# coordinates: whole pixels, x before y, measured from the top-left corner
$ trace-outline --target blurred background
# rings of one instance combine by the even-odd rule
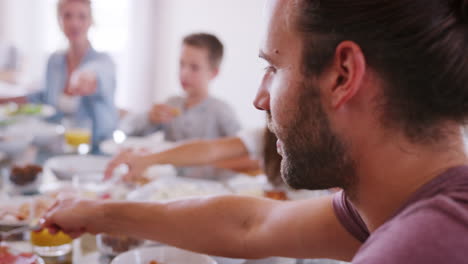
[[[234,108],[243,126],[250,127],[264,124],[264,115],[251,105],[263,71],[262,63],[258,58],[258,47],[261,36],[262,12],[264,0],[242,0],[230,1],[208,0],[93,0],[94,25],[90,33],[90,39],[96,49],[111,54],[118,67],[117,82],[116,104],[121,109],[137,112],[147,111],[153,103],[163,102],[171,95],[180,94],[181,90],[178,78],[178,68],[181,40],[185,35],[195,32],[207,32],[217,35],[225,46],[225,55],[219,76],[214,82],[210,90],[213,95],[230,103]],[[57,0],[0,0],[0,40],[16,47],[20,58],[21,74],[18,81],[30,89],[37,89],[43,77],[47,58],[54,51],[65,48],[67,43],[58,26],[56,11]]]

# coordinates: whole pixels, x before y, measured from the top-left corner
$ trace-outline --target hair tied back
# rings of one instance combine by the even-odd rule
[[[454,8],[459,20],[463,23],[468,23],[468,0],[455,0],[454,3]]]

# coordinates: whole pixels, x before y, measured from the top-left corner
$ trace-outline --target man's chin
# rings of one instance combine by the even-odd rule
[[[329,189],[338,187],[339,184],[333,184],[325,180],[321,181],[318,179],[312,179],[307,177],[315,177],[312,175],[319,175],[319,172],[315,173],[307,173],[307,175],[301,175],[297,172],[287,172],[282,166],[281,171],[281,176],[284,182],[291,188],[295,190],[310,190],[312,191]],[[306,173],[305,170],[299,173]]]

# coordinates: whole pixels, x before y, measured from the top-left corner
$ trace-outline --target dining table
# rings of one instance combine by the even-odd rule
[[[110,264],[113,258],[101,253],[96,244],[96,236],[87,234],[77,239],[72,242],[72,251],[68,254],[58,257],[43,257],[46,264]],[[31,143],[25,151],[15,157],[0,161],[0,169],[2,173],[1,190],[0,199],[7,199],[8,193],[6,189],[8,187],[4,176],[9,170],[13,164],[36,164],[43,165],[49,160],[54,157],[64,155],[62,148],[54,146],[54,144],[50,144],[46,146],[37,146]],[[214,257],[218,264],[229,264],[233,263],[252,264],[330,264],[346,263],[332,260],[310,260],[282,258],[270,258],[258,260],[239,260],[226,258]],[[70,184],[70,182],[64,182],[60,180],[52,173],[44,171],[41,186],[38,188],[39,192],[52,189],[65,184]],[[27,232],[20,240],[11,240],[6,242],[8,246],[22,252],[33,252],[33,247],[29,241]],[[60,145],[59,141],[56,145]]]

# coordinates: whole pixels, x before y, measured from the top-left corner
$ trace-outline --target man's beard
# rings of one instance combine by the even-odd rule
[[[351,188],[355,184],[357,180],[355,168],[355,164],[350,157],[346,144],[332,132],[327,115],[322,109],[319,91],[317,87],[311,86],[307,87],[302,83],[302,89],[303,94],[299,96],[296,112],[298,114],[294,118],[291,123],[281,128],[276,126],[270,121],[269,124],[271,128],[282,142],[283,153],[282,154],[281,173],[284,181],[293,188],[315,190],[326,189],[336,187],[347,189]]]

